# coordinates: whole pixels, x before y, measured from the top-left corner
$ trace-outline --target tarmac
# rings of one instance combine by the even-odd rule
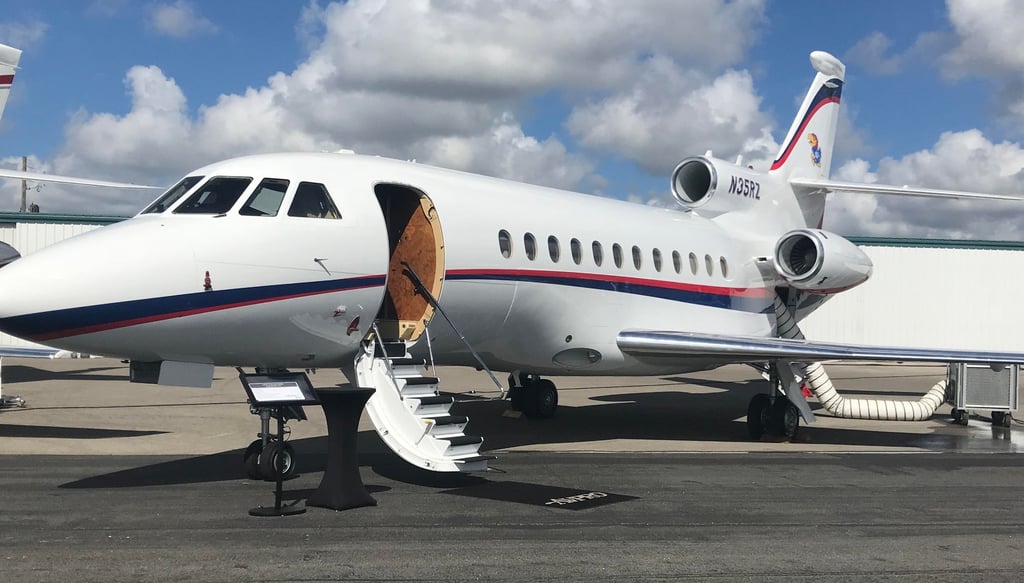
[[[485,375],[468,369],[439,368],[442,390],[457,396],[456,412],[471,417],[469,432],[485,437],[484,449],[498,456],[484,475],[435,474],[413,469],[384,447],[364,416],[359,433],[359,471],[378,505],[338,512],[318,508],[290,517],[255,518],[247,510],[273,502],[272,484],[245,479],[240,454],[259,429],[234,370],[218,367],[212,389],[189,389],[127,383],[127,365],[109,359],[43,360],[6,358],[3,362],[3,394],[21,394],[28,407],[0,411],[0,572],[4,581],[462,581],[665,580],[764,581],[927,581],[1024,580],[1024,464],[1020,455],[1024,426],[994,427],[981,412],[966,427],[950,422],[946,405],[928,422],[900,423],[835,419],[823,412],[791,442],[748,440],[744,416],[749,398],[767,387],[750,367],[732,366],[706,373],[660,378],[556,377],[561,405],[553,420],[532,420],[511,413]],[[923,394],[946,370],[934,366],[834,364],[827,368],[843,394],[906,398]],[[319,409],[307,406],[308,421],[289,423],[300,475],[284,484],[286,500],[303,500],[317,487],[326,465],[326,425]],[[310,375],[317,388],[345,383],[337,370]]]

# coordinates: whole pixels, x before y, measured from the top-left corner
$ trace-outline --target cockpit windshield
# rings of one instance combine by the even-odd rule
[[[251,177],[221,177],[212,178],[199,188],[184,202],[173,211],[176,214],[211,214],[215,215],[227,213],[252,181]]]
[[[140,214],[157,213],[161,213],[173,204],[201,180],[203,176],[191,176],[184,178],[169,189],[156,200],[143,210]]]

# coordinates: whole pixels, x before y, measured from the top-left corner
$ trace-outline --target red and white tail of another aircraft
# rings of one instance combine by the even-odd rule
[[[194,170],[132,219],[64,241],[0,269],[0,331],[76,352],[110,355],[147,363],[172,362],[205,374],[213,364],[265,369],[339,367],[360,384],[384,383],[392,365],[375,368],[373,343],[399,343],[411,356],[432,356],[438,364],[468,365],[513,372],[513,401],[533,414],[549,415],[558,399],[555,387],[539,375],[656,375],[701,370],[738,362],[764,363],[778,383],[772,393],[754,399],[747,414],[752,433],[791,430],[798,417],[814,420],[793,379],[803,377],[836,414],[901,419],[926,418],[942,401],[935,391],[892,412],[875,402],[833,398],[834,389],[805,363],[821,359],[918,360],[948,362],[1021,363],[1024,354],[831,345],[801,339],[798,320],[833,295],[863,283],[873,271],[870,260],[854,243],[821,228],[826,194],[833,191],[944,197],[1013,198],[1004,196],[829,181],[845,67],[827,52],[811,53],[815,76],[771,170],[757,171],[705,155],[683,159],[670,178],[679,209],[664,209],[383,158],[331,153],[282,153],[233,158]],[[395,381],[394,390],[378,390],[374,399],[408,399],[408,383]],[[375,421],[391,415],[370,401]],[[458,332],[439,319],[432,298]]]
[[[18,179],[79,185],[112,188],[143,189],[155,189],[159,187],[64,176],[0,168],[0,178]],[[18,49],[6,45],[0,44],[0,117],[2,115],[9,97],[22,52]]]

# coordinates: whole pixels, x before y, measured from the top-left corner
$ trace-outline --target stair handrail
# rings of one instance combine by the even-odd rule
[[[425,285],[416,272],[408,262],[402,261],[401,264],[405,267],[404,274],[409,277],[417,291],[438,311],[453,330],[459,337],[485,372],[486,372],[501,394],[501,399],[506,398],[507,392],[490,369],[454,323],[449,317],[436,299]]]
[[[395,389],[401,399],[404,400],[401,390],[398,386],[397,378],[391,365],[390,358],[387,352],[387,348],[384,344],[376,322],[373,322],[371,326],[374,332],[375,341],[380,348],[384,356],[383,359],[387,372],[392,382],[391,384]],[[375,360],[371,354],[371,361]]]

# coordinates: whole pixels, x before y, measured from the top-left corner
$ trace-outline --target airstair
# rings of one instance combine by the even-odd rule
[[[367,404],[366,409],[382,440],[403,459],[418,467],[437,472],[475,472],[487,470],[487,462],[495,456],[480,455],[479,450],[483,442],[482,437],[466,435],[464,431],[469,421],[468,417],[451,414],[450,409],[454,401],[452,396],[439,394],[437,377],[426,376],[425,362],[409,357],[406,343],[402,341],[386,342],[376,333],[364,343],[362,351],[356,360],[356,374],[359,387],[374,387],[376,391]]]

